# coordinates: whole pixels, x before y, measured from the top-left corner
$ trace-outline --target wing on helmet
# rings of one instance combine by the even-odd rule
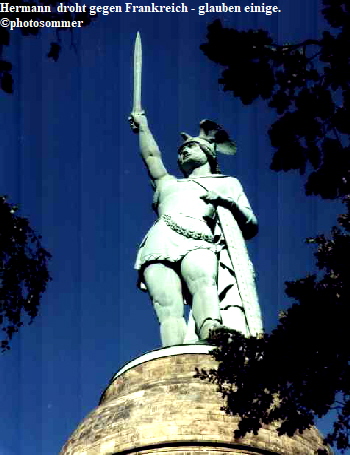
[[[200,121],[200,132],[199,137],[206,140],[211,143],[215,143],[217,151],[229,155],[234,155],[237,150],[236,143],[230,139],[228,134],[221,126],[214,122],[208,119]]]

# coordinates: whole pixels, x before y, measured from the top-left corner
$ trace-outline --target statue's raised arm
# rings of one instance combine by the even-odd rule
[[[164,166],[160,150],[149,128],[147,118],[144,112],[139,113],[132,113],[129,118],[132,130],[139,134],[139,142],[140,152],[147,169],[152,180],[158,180],[167,174],[167,171]]]

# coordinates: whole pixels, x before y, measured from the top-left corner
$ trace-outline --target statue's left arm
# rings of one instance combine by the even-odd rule
[[[227,197],[226,202],[229,206],[228,207],[233,214],[242,232],[244,238],[248,240],[254,237],[258,232],[258,224],[257,219],[252,209],[240,183],[237,181],[239,185],[241,190],[237,199],[232,197]]]
[[[254,237],[258,232],[258,224],[257,219],[244,192],[241,184],[237,179],[229,178],[229,185],[225,186],[225,191],[218,193],[209,191],[203,198],[205,200],[229,209],[234,216],[242,232],[244,239],[248,240]]]

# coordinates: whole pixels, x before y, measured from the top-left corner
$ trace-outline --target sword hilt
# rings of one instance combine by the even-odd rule
[[[139,126],[135,121],[134,115],[136,114],[139,115],[145,115],[145,111],[143,109],[142,111],[136,112],[131,112],[130,116],[128,118],[129,123],[132,130],[135,134],[138,134],[139,132]]]

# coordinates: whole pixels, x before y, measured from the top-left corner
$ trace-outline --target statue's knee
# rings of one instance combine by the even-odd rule
[[[151,296],[154,304],[170,308],[176,306],[181,302],[183,301],[181,295],[177,293],[169,292],[157,292],[156,295]]]
[[[184,306],[183,301],[179,302],[174,299],[168,298],[163,299],[153,299],[153,304],[156,314],[158,318],[159,322],[162,322],[169,318],[178,318],[183,317],[184,310]]]
[[[213,276],[199,276],[190,281],[189,287],[191,292],[193,293],[201,291],[201,290],[215,287],[216,289],[217,285],[216,278]]]

